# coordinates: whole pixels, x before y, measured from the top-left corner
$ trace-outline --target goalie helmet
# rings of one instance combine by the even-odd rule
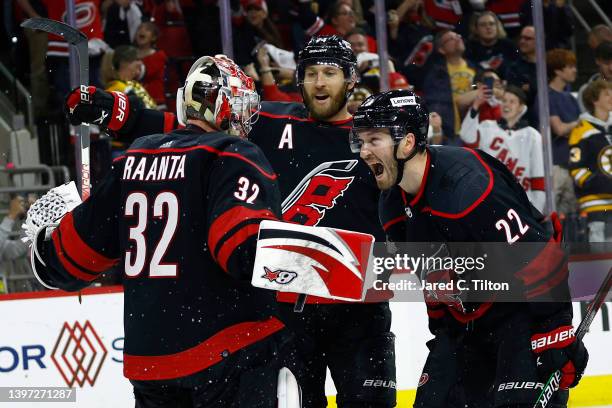
[[[353,118],[353,127],[350,138],[351,150],[356,153],[360,152],[361,144],[358,134],[361,129],[385,128],[389,130],[395,144],[399,143],[409,132],[415,135],[417,149],[422,150],[426,146],[429,121],[429,113],[421,98],[413,92],[408,90],[393,90],[371,96],[360,105]]]
[[[356,80],[356,75],[357,59],[353,52],[350,44],[337,35],[332,36],[315,36],[310,39],[308,43],[299,53],[296,74],[296,83],[301,89],[303,86],[306,67],[313,65],[331,65],[342,69],[346,83]]]
[[[202,57],[193,64],[187,76],[184,87],[178,89],[177,96],[177,116],[180,123],[185,125],[188,119],[197,119],[207,122],[219,130],[238,136],[246,137],[250,131],[257,118],[260,107],[260,98],[256,92],[253,80],[249,77],[231,60],[223,55],[216,55],[215,57],[207,56]]]

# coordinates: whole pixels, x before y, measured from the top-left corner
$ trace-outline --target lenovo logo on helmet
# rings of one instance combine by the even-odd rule
[[[416,97],[414,96],[407,96],[403,97],[399,97],[391,98],[390,101],[393,107],[398,107],[410,105],[417,105]]]

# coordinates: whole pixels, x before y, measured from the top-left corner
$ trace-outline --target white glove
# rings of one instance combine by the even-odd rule
[[[27,213],[26,219],[22,226],[25,231],[27,237],[30,242],[35,242],[35,238],[41,229],[46,228],[45,235],[45,240],[49,239],[52,232],[67,213],[71,211],[82,202],[77,190],[75,183],[73,181],[51,189],[44,195],[32,204]]]

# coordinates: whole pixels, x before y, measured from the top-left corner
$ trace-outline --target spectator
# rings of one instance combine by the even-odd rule
[[[377,54],[370,52],[366,34],[361,29],[356,29],[349,33],[345,38],[351,45],[351,47],[357,58],[357,69],[360,74],[363,74],[378,65],[379,58]]]
[[[316,34],[320,36],[334,35],[338,35],[345,37],[350,33],[354,31],[356,27],[356,22],[355,13],[351,6],[346,1],[338,0],[329,8],[327,22]],[[376,40],[373,37],[366,35],[370,52],[377,52]]]
[[[11,261],[23,257],[25,257],[28,251],[28,245],[19,239],[14,240],[9,238],[13,233],[14,227],[17,220],[24,216],[26,212],[25,207],[25,199],[21,196],[16,196],[9,202],[9,211],[0,224],[0,262]],[[5,269],[0,267],[0,271]]]
[[[545,45],[547,50],[558,48],[571,48],[570,42],[574,29],[571,11],[566,0],[543,0],[543,16],[545,32]],[[521,9],[521,26],[533,25],[532,10],[533,7],[532,0],[527,0]]]
[[[123,93],[136,95],[143,103],[144,107],[151,109],[158,108],[154,100],[143,86],[136,80],[141,76],[142,66],[142,61],[138,56],[138,50],[134,47],[130,45],[123,45],[116,48],[112,55],[112,67],[105,67],[106,75],[106,91],[118,91]]]
[[[546,60],[549,83],[550,124],[551,128],[553,164],[553,187],[557,211],[561,213],[573,213],[576,208],[576,201],[572,181],[567,169],[569,157],[568,137],[571,132],[579,123],[580,110],[577,101],[567,89],[575,80],[577,75],[575,54],[569,50],[561,49],[555,49],[548,52]]]
[[[537,90],[536,63],[536,53],[535,30],[533,26],[525,26],[521,31],[519,38],[519,42],[520,58],[510,65],[506,77],[507,82],[522,89],[527,94],[527,99],[528,107],[531,108],[534,101]]]
[[[138,57],[143,61],[143,68],[140,79],[146,89],[160,109],[165,109],[164,78],[167,60],[167,56],[165,52],[155,48],[159,35],[159,28],[151,22],[143,22],[136,32],[135,43],[138,49]]]
[[[436,112],[430,112],[429,117],[428,140],[428,144],[436,145],[440,145],[444,144],[444,136],[443,132],[442,119],[440,115]]]
[[[103,36],[101,16],[99,11],[100,7],[100,0],[75,0],[75,6],[77,10],[87,10],[87,18],[77,18],[77,28],[88,37],[89,53],[89,64],[90,84],[99,85],[100,58],[103,52],[108,49],[108,45],[102,40]],[[61,37],[52,34],[48,34],[47,59],[46,63],[51,85],[55,88],[54,92],[49,92],[52,98],[51,107],[62,107],[65,96],[70,92],[68,50],[69,44]],[[59,21],[65,21],[66,8],[64,0],[40,0],[44,9],[37,7],[48,18]],[[28,0],[20,0],[20,4],[24,10],[34,9]]]
[[[34,111],[34,116],[37,118],[46,117],[48,108],[49,87],[45,59],[48,43],[48,38],[45,32],[37,30],[24,29],[24,34],[27,38],[30,64],[30,86]],[[28,18],[39,17],[46,14],[44,7],[41,0],[18,0],[18,4],[20,5],[23,12]]]
[[[506,38],[506,33],[500,21],[495,14],[489,11],[479,13],[475,13],[470,24],[470,40],[467,45],[465,55],[468,60],[484,69],[495,69],[501,76],[505,78],[507,67],[513,62],[518,59],[518,51],[513,43]]]
[[[581,115],[580,125],[573,130],[569,138],[570,152],[569,166],[576,188],[580,211],[587,213],[589,230],[589,242],[612,242],[612,236],[612,120],[612,82],[599,79],[590,83],[583,92],[584,103],[587,111]]]
[[[503,100],[505,92],[505,84],[500,78],[494,70],[485,70],[478,72],[474,79],[475,88],[492,85],[492,89],[489,89],[487,94],[489,97],[479,106],[479,121],[492,120],[496,121],[502,118],[502,108],[501,104]]]
[[[133,43],[138,28],[142,22],[143,18],[143,13],[135,1],[129,0],[114,0],[107,9],[105,14],[104,35],[105,40],[111,48],[115,48],[119,46]]]
[[[595,61],[599,71],[593,75],[579,90],[578,97],[578,101],[581,111],[583,112],[587,111],[583,99],[583,93],[587,86],[592,82],[596,80],[602,79],[606,81],[612,81],[612,42],[604,41],[599,44],[595,49]]]
[[[423,86],[424,68],[433,50],[433,36],[432,31],[435,27],[433,20],[426,14],[423,0],[403,0],[396,9],[390,10],[388,14],[389,44],[389,53],[396,61],[397,69],[410,79],[416,90],[421,90]]]
[[[138,51],[134,46],[128,45],[124,45],[116,48],[114,52],[105,58],[103,70],[104,75],[103,79],[106,85],[106,90],[111,91],[118,91],[130,95],[136,96],[143,106],[153,110],[157,108],[155,101],[143,86],[137,79],[141,77],[142,63],[138,56]],[[96,146],[92,139],[92,147],[99,152],[99,169],[93,168],[93,171],[103,172],[101,176],[96,178],[100,181],[110,165],[110,157],[104,156],[109,154],[108,143],[105,139],[99,139]],[[119,140],[112,140],[111,144],[112,148],[111,157],[115,158],[122,154],[128,144],[123,141]]]
[[[361,87],[357,87],[352,93],[349,99],[347,107],[350,114],[354,114],[363,101],[369,97],[371,93],[367,88]]]
[[[505,30],[510,38],[515,38],[521,29],[520,14],[521,9],[526,0],[514,0],[510,1],[506,0],[470,0],[470,2],[474,8],[475,1],[479,1],[485,3],[486,9],[496,14],[502,23]]]
[[[600,43],[605,42],[612,42],[612,28],[604,24],[600,24],[593,27],[588,36],[588,42],[589,46],[593,51],[597,48]]]
[[[425,12],[433,21],[437,29],[442,30],[454,30],[458,29],[463,16],[463,12],[460,0],[447,0],[443,1],[433,0],[423,0]]]
[[[302,96],[295,86],[294,82],[295,68],[295,62],[293,69],[280,67],[270,57],[268,48],[264,45],[259,47],[257,54],[257,58],[259,66],[259,72],[255,71],[255,76],[245,68],[245,72],[256,80],[260,80],[262,87],[262,100],[271,101],[294,102],[302,102]],[[281,88],[277,84],[277,80],[281,84]]]
[[[245,65],[254,61],[254,52],[258,45],[262,41],[280,48],[282,45],[282,41],[280,35],[276,26],[268,16],[268,8],[265,0],[241,0],[242,9],[245,17],[234,30],[234,47],[236,56],[235,60],[240,65]]]
[[[453,143],[457,142],[456,135],[458,135],[461,124],[461,119],[476,97],[477,92],[472,89],[472,84],[477,71],[477,68],[463,58],[465,47],[462,37],[453,31],[443,30],[436,35],[435,42],[435,48],[439,55],[432,57],[426,68],[426,72],[424,80],[424,94],[429,110],[437,113],[443,118],[443,132],[449,142]]]
[[[481,149],[501,161],[513,174],[525,190],[530,201],[539,211],[543,212],[545,204],[544,179],[544,167],[541,135],[534,128],[530,127],[525,117],[527,110],[525,93],[519,88],[512,86],[507,87],[503,97],[502,116],[499,120],[487,120],[479,121],[479,110],[492,96],[490,90],[480,84],[478,91],[478,95],[462,124],[460,135],[465,144],[471,147]]]
[[[15,222],[26,214],[24,198],[20,196],[16,196],[9,202],[9,211],[0,224],[0,294],[14,291],[14,285],[9,284],[5,287],[3,278],[9,278],[9,276],[14,270],[12,261],[21,259],[25,261],[26,259],[29,247],[20,239],[10,239],[14,232]]]

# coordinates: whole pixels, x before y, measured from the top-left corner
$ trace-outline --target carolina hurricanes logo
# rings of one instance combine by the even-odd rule
[[[429,377],[428,373],[422,373],[422,374],[419,380],[417,387],[421,387],[423,385],[428,382],[429,378]]]
[[[271,282],[275,282],[281,284],[288,284],[294,280],[298,275],[296,272],[281,270],[272,271],[268,268],[264,266],[264,275],[261,276],[267,279]]]
[[[503,60],[503,55],[500,54],[498,55],[493,56],[489,59],[481,62],[480,65],[485,69],[497,69],[501,66],[504,61]]]
[[[340,177],[333,174],[342,173],[349,173],[357,164],[358,160],[345,160],[341,161],[327,162],[321,164],[304,177],[298,185],[287,197],[282,204],[283,220],[309,226],[316,226],[324,216],[326,211],[334,207],[338,198],[342,196],[344,192],[354,180],[354,176],[344,177]]]

